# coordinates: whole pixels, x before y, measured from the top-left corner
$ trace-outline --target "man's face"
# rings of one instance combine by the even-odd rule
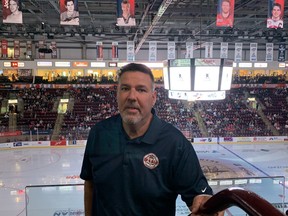
[[[123,4],[121,5],[123,14],[129,14],[130,13],[129,8],[130,10],[129,4]]]
[[[223,2],[222,3],[222,12],[225,13],[229,13],[230,9],[230,3],[229,3],[225,1]]]
[[[9,2],[9,7],[11,12],[13,13],[17,11],[18,10],[18,6],[16,2],[12,0]]]
[[[66,9],[67,7],[67,11],[72,12],[74,11],[74,2],[73,1],[69,1],[68,3],[67,1]]]
[[[144,125],[148,121],[151,116],[151,110],[154,105],[156,101],[156,92],[153,90],[152,83],[150,76],[141,72],[125,72],[121,77],[118,84],[117,93],[117,97],[118,107],[124,124],[131,125]]]
[[[272,12],[272,16],[275,20],[275,18],[280,18],[281,12],[280,7],[276,6],[274,6]]]

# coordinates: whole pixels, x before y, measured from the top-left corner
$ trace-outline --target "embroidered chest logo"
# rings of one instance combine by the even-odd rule
[[[148,154],[143,157],[143,163],[147,168],[152,169],[156,168],[159,164],[159,160],[157,156],[155,154],[151,153]]]

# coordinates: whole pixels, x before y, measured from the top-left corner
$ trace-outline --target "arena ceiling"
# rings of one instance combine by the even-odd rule
[[[23,24],[7,24],[1,23],[0,33],[0,37],[3,38],[38,40],[44,39],[58,42],[87,43],[93,43],[97,41],[109,42],[116,41],[125,43],[128,40],[133,40],[136,45],[136,50],[140,48],[143,43],[149,41],[174,41],[178,43],[184,43],[188,41],[200,42],[204,41],[217,42],[256,42],[260,43],[273,42],[277,43],[285,41],[287,37],[287,20],[284,16],[284,29],[267,29],[266,24],[268,5],[268,0],[235,0],[235,12],[234,27],[230,28],[216,27],[215,23],[217,8],[217,0],[136,0],[135,11],[137,27],[122,27],[116,26],[117,12],[117,7],[116,0],[78,0],[78,7],[80,15],[80,26],[61,26],[59,23],[59,0],[22,0]],[[286,15],[288,12],[287,3],[284,9]]]

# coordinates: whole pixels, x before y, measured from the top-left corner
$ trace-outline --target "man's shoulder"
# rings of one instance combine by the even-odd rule
[[[96,128],[110,128],[114,126],[119,126],[117,125],[121,123],[121,121],[120,114],[116,114],[118,115],[114,115],[97,123],[93,126]]]

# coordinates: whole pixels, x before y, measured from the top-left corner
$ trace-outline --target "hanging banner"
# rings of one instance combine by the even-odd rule
[[[194,43],[192,42],[186,42],[186,51],[185,58],[193,58],[194,47]]]
[[[235,52],[234,61],[237,62],[241,62],[242,60],[242,43],[235,43]]]
[[[286,58],[285,51],[286,53],[286,45],[284,44],[279,44],[278,57],[278,62],[285,62]]]
[[[150,41],[149,44],[149,62],[152,62],[157,61],[157,42],[154,41]]]
[[[135,46],[133,41],[127,41],[127,61],[134,61],[135,59],[135,54],[134,50],[135,50],[134,46]]]
[[[56,41],[51,41],[51,47],[50,47],[52,51],[51,55],[52,59],[56,59],[57,57],[57,50]]]
[[[226,42],[221,42],[220,54],[220,58],[228,58],[228,43]]]
[[[216,26],[223,27],[233,27],[234,19],[234,0],[218,0],[217,14],[216,21]]]
[[[136,26],[135,13],[135,0],[117,0],[117,25],[120,26]]]
[[[250,43],[250,61],[257,61],[257,45],[259,44],[255,43]]]
[[[60,0],[60,24],[63,25],[79,25],[79,17],[78,4],[78,0]]]
[[[8,56],[8,41],[4,39],[1,41],[1,43],[2,47],[1,45],[2,56],[3,58],[7,58]]]
[[[205,45],[205,58],[213,58],[213,42],[206,42]]]
[[[168,42],[167,47],[167,59],[174,59],[176,58],[175,53],[175,42]]]
[[[97,43],[96,41],[96,57],[97,61],[103,61],[103,42],[98,41]]]
[[[31,58],[32,56],[32,41],[27,41],[26,44],[26,58]]]
[[[274,47],[273,43],[266,43],[266,61],[273,61],[273,45]]]
[[[114,61],[118,61],[119,60],[118,53],[118,42],[112,42],[112,60]]]
[[[3,19],[3,23],[17,23],[22,24],[23,22],[23,17],[21,9],[21,0],[2,0],[2,9],[3,9],[2,13]]]
[[[20,57],[20,41],[16,40],[14,42],[14,58],[17,59]]]
[[[39,41],[39,47],[37,48],[42,49],[46,47],[44,44],[44,41]],[[45,53],[41,52],[37,52],[39,53],[39,59],[44,59],[45,57]]]
[[[283,28],[283,24],[284,6],[284,0],[268,0],[268,13],[267,24],[267,28]]]

